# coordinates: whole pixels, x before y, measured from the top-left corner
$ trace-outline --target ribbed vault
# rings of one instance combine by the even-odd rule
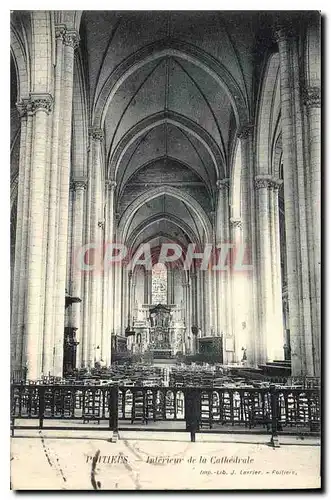
[[[168,224],[175,216],[187,227],[190,240],[205,241],[211,237],[211,216],[216,204],[216,183],[218,179],[230,178],[231,157],[236,137],[235,130],[250,121],[251,65],[246,52],[255,44],[247,29],[242,29],[240,17],[235,13],[197,15],[197,13],[99,12],[86,11],[82,14],[81,29],[82,46],[87,57],[85,63],[88,74],[88,99],[90,103],[90,124],[104,130],[105,177],[117,181],[115,199],[119,222],[118,235],[133,242],[139,227],[139,241],[144,239],[144,230],[152,237],[154,231],[159,231],[159,224]],[[253,28],[258,20],[253,15],[244,20]],[[156,193],[156,197],[150,198],[149,193]],[[137,205],[137,199],[142,200],[141,206]],[[187,199],[196,204],[194,209]],[[170,228],[164,227],[166,233]]]

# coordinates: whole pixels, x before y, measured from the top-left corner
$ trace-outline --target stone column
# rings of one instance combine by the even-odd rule
[[[66,270],[66,276],[65,289],[68,294],[72,295],[71,283],[72,281],[72,242],[73,220],[73,206],[74,190],[74,186],[71,182],[69,188],[68,213],[68,222],[67,245]],[[65,326],[70,326],[71,320],[71,305],[65,309],[66,321]]]
[[[81,324],[82,335],[81,356],[81,367],[89,367],[89,345],[90,331],[89,322],[90,300],[90,272],[84,269],[82,277],[82,300],[81,307],[82,305]],[[91,207],[92,191],[92,184],[90,175],[89,175],[86,192],[84,207],[85,205],[84,216],[83,239],[83,244],[86,245],[90,244]],[[89,153],[89,166],[91,162],[91,147]]]
[[[17,106],[21,120],[20,145],[19,168],[16,230],[13,285],[11,304],[11,369],[17,369],[21,368],[21,363],[22,326],[22,319],[19,321],[19,308],[23,312],[22,304],[20,305],[20,301],[24,303],[24,279],[21,275],[22,261],[25,263],[26,244],[26,230],[22,229],[26,225],[27,219],[27,215],[23,212],[27,210],[25,196],[25,185],[29,183],[29,171],[26,167],[27,133],[27,123],[28,119],[26,102],[21,101]]]
[[[190,278],[189,276],[189,280],[187,284],[188,305],[187,312],[187,331],[186,340],[187,338],[186,347],[186,352],[188,351],[189,353],[192,352],[192,340],[190,342],[188,339],[189,336],[192,339],[192,330],[191,332],[192,324],[192,283]]]
[[[114,292],[113,288],[114,268],[114,264],[105,262],[103,270],[103,292],[104,296],[103,319],[102,344],[101,349],[101,356],[108,367],[111,363],[111,336],[113,321],[113,308]],[[106,203],[105,232],[105,252],[108,245],[114,244],[114,196],[116,185],[116,181],[110,180],[106,182]]]
[[[298,35],[292,38],[292,59],[293,81],[293,88],[295,119],[295,138],[296,152],[297,174],[297,186],[298,192],[297,203],[299,207],[300,215],[300,224],[296,230],[300,228],[297,241],[299,240],[301,273],[300,280],[300,307],[302,307],[301,321],[303,321],[304,343],[303,341],[305,358],[304,361],[306,368],[307,374],[315,374],[314,357],[313,353],[314,349],[312,329],[313,325],[313,316],[311,304],[311,298],[314,294],[309,277],[311,273],[309,258],[309,233],[308,200],[310,187],[307,179],[308,159],[305,153],[304,146],[304,132],[303,111],[304,109],[302,95],[302,83],[300,74],[301,64],[299,60],[301,56],[301,49]]]
[[[249,265],[250,269],[240,271],[236,273],[241,282],[242,298],[243,296],[241,311],[240,328],[241,340],[243,344],[240,348],[240,359],[242,359],[242,347],[247,348],[247,361],[250,366],[255,366],[257,362],[257,357],[258,345],[256,341],[256,333],[258,329],[258,320],[257,316],[258,304],[257,296],[258,292],[258,287],[257,270],[258,266],[256,252],[258,233],[257,227],[256,206],[254,183],[254,128],[252,124],[247,123],[240,127],[237,135],[240,142],[239,146],[241,155],[241,177],[240,181],[241,201],[241,213],[242,227],[241,242],[243,254],[245,256],[244,265]]]
[[[279,210],[278,198],[279,192],[279,188],[283,181],[276,179],[272,179],[269,187],[270,229],[271,239],[270,241],[271,245],[272,275],[273,307],[273,312],[274,318],[273,320],[275,336],[274,351],[274,359],[281,360],[284,358],[284,352],[283,347],[285,338],[284,333],[283,317],[282,298],[281,263],[280,248]]]
[[[192,326],[198,326],[197,313],[197,274],[195,269],[191,273],[191,279],[192,299]],[[190,336],[192,336],[192,332],[190,332]]]
[[[151,304],[152,304],[153,300],[153,295],[152,278],[152,270],[149,270],[148,273],[148,303]]]
[[[103,131],[97,127],[90,130],[91,148],[91,161],[90,180],[91,188],[90,211],[90,243],[95,245],[94,257],[93,261],[94,269],[90,272],[89,279],[90,288],[89,289],[89,316],[88,365],[92,368],[99,357],[97,350],[98,345],[97,333],[97,328],[100,328],[100,324],[97,323],[98,291],[98,283],[100,280],[101,251],[99,237],[100,228],[98,224],[100,217],[99,211],[100,201],[100,188],[98,180],[99,172],[101,168],[101,143],[103,139]]]
[[[200,324],[198,325],[201,330],[202,336],[206,336],[206,322],[205,318],[206,316],[205,297],[204,286],[205,282],[204,277],[204,272],[199,269],[197,269],[198,287],[199,299],[198,306],[200,314]]]
[[[24,354],[26,306],[26,286],[28,258],[27,250],[28,242],[29,212],[30,198],[29,200],[31,163],[33,120],[33,112],[30,100],[24,100],[23,105],[26,109],[27,116],[26,131],[26,143],[24,151],[24,156],[22,156],[22,168],[25,169],[23,190],[22,228],[21,252],[20,263],[20,280],[18,292],[17,327],[16,352],[16,364],[17,368],[23,368],[25,364]],[[21,154],[20,159],[21,162]]]
[[[200,329],[202,324],[201,315],[201,295],[200,280],[199,273],[197,268],[195,268],[195,273],[196,293],[196,326]]]
[[[146,304],[152,304],[152,271],[150,270],[146,270],[145,273],[145,284],[144,293],[145,299],[144,299]]]
[[[169,303],[174,304],[175,304],[174,291],[174,269],[172,266],[171,271],[171,302]]]
[[[215,211],[211,211],[210,216],[212,223],[212,229],[211,241],[206,242],[212,244],[212,251],[210,257],[206,274],[208,274],[208,296],[209,300],[210,322],[210,335],[214,336],[216,334],[218,325],[217,300],[217,284],[216,273],[213,269],[214,263],[214,249],[216,241],[215,229],[216,225],[216,215],[217,215]]]
[[[26,294],[25,327],[24,356],[27,368],[27,378],[33,380],[38,378],[41,372],[40,355],[42,351],[43,333],[40,320],[41,298],[44,294],[43,285],[43,270],[44,264],[43,253],[45,197],[45,175],[47,160],[47,138],[46,133],[48,126],[48,115],[52,110],[53,98],[48,94],[41,95],[33,94],[31,98],[30,109],[33,114],[32,132],[32,149],[30,178],[28,234],[27,251]]]
[[[122,325],[122,317],[121,313],[122,309],[122,303],[124,299],[122,291],[122,276],[123,264],[119,263],[115,265],[114,272],[114,306],[113,304],[114,312],[114,316],[113,320],[114,326],[114,333],[123,335],[123,327],[125,330],[125,326]],[[118,217],[116,213],[116,225],[118,222]]]
[[[115,269],[114,286],[115,293],[114,304],[114,330],[116,334],[123,334],[123,328],[121,314],[122,307],[122,303],[124,299],[122,291],[122,273],[123,269],[120,265],[116,265]]]
[[[125,330],[127,326],[128,304],[128,271],[126,268],[122,268],[121,279],[121,285],[122,289],[121,296],[122,294],[121,307],[121,315],[120,319],[121,329],[121,334],[123,335]],[[131,340],[129,337],[128,342],[128,348]]]
[[[82,299],[82,285],[83,271],[81,267],[81,263],[76,258],[83,244],[84,211],[86,184],[86,180],[75,180],[72,182],[73,192],[73,210],[72,233],[71,275],[71,294],[75,297]],[[82,351],[83,347],[83,337],[81,327],[81,316],[82,308],[81,303],[72,303],[71,310],[71,322],[70,326],[77,328],[77,340],[79,343],[77,351],[77,367],[80,367],[83,359]]]
[[[22,231],[20,262],[17,314],[16,345],[16,364],[17,368],[22,368],[25,366],[24,353],[25,330],[26,292],[27,267],[28,263],[27,256],[29,218],[29,208],[30,202],[29,198],[30,186],[31,158],[33,119],[33,115],[31,106],[27,100],[23,102],[25,103],[27,115],[26,132],[26,143],[24,151],[24,157],[22,157],[22,167],[25,171],[23,188]],[[18,243],[16,239],[16,248]],[[13,333],[15,334],[15,329]],[[21,162],[21,154],[20,159]]]
[[[137,290],[136,283],[133,279],[132,281],[132,294],[131,311],[132,325],[134,325],[134,321],[137,317],[137,302],[136,298]]]
[[[64,325],[65,297],[66,267],[68,230],[68,213],[70,170],[72,110],[73,78],[74,54],[74,49],[78,46],[79,36],[76,31],[66,31],[64,37],[62,79],[61,102],[60,142],[59,163],[60,167],[58,180],[59,188],[58,207],[59,205],[58,220],[57,245],[56,280],[56,293],[54,325],[54,353],[53,374],[56,376],[62,376],[63,366],[63,347]]]
[[[189,286],[187,282],[185,282],[184,284],[183,282],[184,298],[184,311],[185,325],[185,329],[183,333],[183,350],[184,354],[187,353],[187,338],[189,335]]]
[[[218,323],[219,333],[224,335],[224,339],[232,335],[231,320],[231,306],[230,272],[229,263],[226,259],[224,264],[218,261],[223,258],[224,252],[230,240],[229,229],[229,179],[225,178],[217,181],[218,196],[216,218],[216,244],[218,257],[217,262],[218,267],[224,267],[224,270],[220,269],[216,271],[217,290],[217,301]],[[224,363],[228,362],[227,354],[224,348],[224,354],[223,359]]]
[[[212,301],[211,294],[211,269],[204,270],[206,271],[201,271],[203,278],[204,299],[205,317],[205,335],[210,337],[212,328],[212,304],[211,299]]]
[[[268,360],[272,360],[270,357],[270,342],[272,339],[271,331],[272,333],[272,286],[271,263],[271,251],[269,219],[269,178],[258,177],[255,184],[257,192],[256,198],[257,200],[258,226],[258,237],[259,235],[258,248],[259,278],[260,292],[259,296],[260,324],[259,339],[257,353],[257,359],[258,363],[264,363]]]
[[[104,189],[103,182],[101,179],[101,148],[100,146],[99,157],[99,167],[97,171],[97,176],[96,181],[98,194],[96,207],[97,213],[97,224],[98,228],[96,241],[98,250],[99,264],[99,268],[96,276],[97,280],[96,293],[96,333],[95,342],[97,347],[96,350],[96,356],[95,361],[100,362],[102,359],[102,343],[103,321],[103,281],[104,277],[103,260],[103,253],[104,233],[105,225],[104,220],[105,216],[104,203]]]
[[[257,201],[258,205],[258,220],[259,224],[258,228],[259,242],[258,246],[259,270],[260,298],[260,350],[260,362],[270,361],[283,358],[283,335],[281,297],[280,258],[278,200],[278,189],[280,182],[271,178],[271,176],[256,176]]]
[[[131,326],[132,322],[132,313],[131,309],[132,305],[132,271],[129,271],[128,274],[127,297],[127,326]]]
[[[195,268],[191,273],[191,328],[189,334],[191,340],[190,344],[191,354],[196,354],[196,335],[192,333],[192,326],[196,329],[199,325],[198,314],[198,283],[197,272]]]
[[[234,248],[230,250],[230,266],[231,292],[231,305],[230,309],[232,314],[231,316],[232,334],[234,348],[233,361],[237,362],[241,361],[241,348],[243,347],[242,330],[242,316],[244,305],[244,300],[245,296],[242,271],[235,269],[237,251],[242,245],[242,220],[239,218],[230,217],[230,222],[231,244]]]
[[[312,325],[313,347],[313,353],[315,374],[320,374],[320,348],[321,326],[320,320],[321,312],[321,285],[320,281],[321,273],[321,210],[320,202],[321,194],[321,91],[319,87],[306,87],[304,97],[308,119],[308,138],[309,160],[309,207],[310,221],[308,228],[310,239],[309,244],[311,267],[312,271],[311,273],[312,293],[311,299],[313,323]]]
[[[173,304],[174,302],[174,285],[173,268],[169,267],[168,269],[167,267],[167,300],[168,304]]]
[[[42,274],[42,288],[43,292],[40,305],[40,328],[44,335],[45,304],[46,274],[46,265],[48,241],[49,204],[49,194],[50,176],[51,148],[52,140],[51,136],[52,128],[52,120],[53,116],[49,116],[47,122],[47,127],[45,134],[47,139],[46,150],[45,175],[45,197],[44,201],[45,205],[44,216],[44,222],[43,233],[45,237],[43,241],[43,254],[42,261],[43,259]],[[46,356],[50,357],[51,353],[46,353],[43,349],[43,345],[41,345],[39,361],[41,374],[49,374],[45,370],[44,362]]]
[[[284,168],[284,193],[287,257],[288,292],[292,366],[292,375],[298,376],[315,374],[311,328],[312,330],[311,320],[309,271],[308,254],[306,208],[307,202],[307,193],[305,165],[305,160],[303,152],[303,140],[302,105],[300,93],[298,48],[298,36],[289,26],[277,29],[276,34],[279,48],[280,62],[280,83],[281,105],[282,137]]]
[[[63,83],[62,78],[63,64],[63,44],[65,29],[63,26],[56,26],[55,30],[56,42],[56,56],[54,92],[54,107],[52,127],[52,143],[50,164],[49,197],[48,235],[46,265],[45,302],[44,337],[43,350],[44,353],[43,368],[44,373],[47,374],[53,371],[54,353],[54,320],[56,296],[56,252],[58,223],[57,216],[59,209],[58,199],[60,188],[60,172],[59,163],[61,115],[61,95]]]

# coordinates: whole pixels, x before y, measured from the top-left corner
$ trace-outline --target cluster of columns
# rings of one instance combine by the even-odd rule
[[[88,164],[88,177],[84,210],[78,215],[79,221],[79,227],[73,228],[73,234],[80,234],[76,239],[71,256],[72,269],[74,269],[75,278],[71,283],[70,293],[82,299],[82,303],[71,305],[71,313],[69,317],[70,326],[78,328],[77,337],[79,344],[77,352],[77,367],[93,367],[98,362],[110,366],[111,358],[111,333],[113,329],[114,312],[114,290],[115,270],[113,266],[107,264],[110,257],[107,253],[111,247],[107,244],[113,242],[114,236],[114,195],[116,184],[113,180],[105,180],[102,175],[104,168],[102,161],[103,131],[97,128],[92,128],[89,135],[90,141]],[[90,245],[94,248],[88,252],[88,263],[92,270],[82,271],[81,262],[75,263],[75,254],[83,245]],[[82,216],[84,223],[84,229],[82,234],[80,224]],[[77,203],[73,208],[73,214],[78,208]],[[79,202],[83,203],[82,197],[78,196]]]
[[[276,31],[276,38],[278,43],[280,59],[280,83],[282,138],[284,170],[284,192],[287,257],[288,298],[289,306],[289,324],[291,339],[292,372],[297,375],[320,375],[320,192],[320,87],[307,88],[303,94],[300,78],[299,53],[299,34],[290,26],[281,26]]]
[[[56,26],[56,50],[53,92],[30,92],[29,97],[17,103],[21,118],[21,134],[16,242],[12,299],[11,323],[12,345],[12,368],[26,367],[28,379],[36,379],[42,374],[52,373],[62,375],[67,244],[70,162],[73,74],[74,52],[79,40],[78,33],[63,26]]]
[[[284,334],[282,304],[281,268],[280,263],[280,246],[279,223],[278,192],[281,181],[266,175],[267,176],[256,176],[255,181],[258,222],[258,237],[257,246],[259,266],[259,285],[260,321],[260,344],[259,348],[262,358],[269,361],[283,359]]]
[[[227,338],[233,339],[231,310],[230,303],[231,299],[230,290],[230,267],[228,262],[224,258],[222,253],[220,257],[227,269],[222,271],[217,271],[215,275],[216,282],[217,304],[216,329]],[[229,194],[230,180],[226,178],[217,182],[218,197],[217,204],[215,235],[216,247],[220,246],[220,252],[222,252],[222,246],[230,242],[230,223]],[[233,353],[228,350],[224,350],[224,362],[233,362]]]
[[[229,178],[217,181],[218,197],[215,231],[216,244],[228,250],[227,243],[231,246],[227,260],[220,256],[224,266],[224,270],[215,274],[217,292],[216,296],[217,306],[216,327],[224,336],[224,362],[240,362],[245,349],[249,365],[253,366],[275,359],[283,359],[284,330],[283,325],[280,250],[278,191],[281,181],[270,176],[253,176],[253,126],[244,126],[238,132],[239,146],[241,150],[241,190],[240,217],[233,213],[230,204],[229,193],[231,186]],[[237,258],[243,264],[240,269],[236,264]]]

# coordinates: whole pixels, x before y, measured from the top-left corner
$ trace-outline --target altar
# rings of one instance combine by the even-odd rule
[[[177,305],[168,305],[158,304],[156,305],[143,305],[140,311],[139,318],[134,321],[135,341],[134,352],[144,353],[149,352],[153,355],[154,359],[163,359],[170,358],[179,353],[183,353],[184,349],[185,327],[184,323],[178,318],[179,314]]]

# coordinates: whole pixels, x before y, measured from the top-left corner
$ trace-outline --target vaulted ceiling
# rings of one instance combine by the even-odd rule
[[[244,120],[249,121],[250,114],[253,74],[253,54],[258,18],[257,13],[223,12],[118,12],[85,11],[82,16],[81,28],[82,50],[84,54],[91,124],[100,122],[105,134],[105,175],[117,180],[116,199],[119,218],[126,217],[135,200],[145,192],[161,186],[171,186],[179,189],[195,199],[208,219],[215,208],[215,188],[217,179],[230,177],[231,157],[235,144],[236,131]],[[132,236],[132,241],[144,241],[147,234],[152,238],[159,233],[172,235],[177,227],[178,238],[201,241],[207,237],[199,219],[186,202],[161,191],[156,198],[134,209],[135,213],[130,215],[127,237]]]

